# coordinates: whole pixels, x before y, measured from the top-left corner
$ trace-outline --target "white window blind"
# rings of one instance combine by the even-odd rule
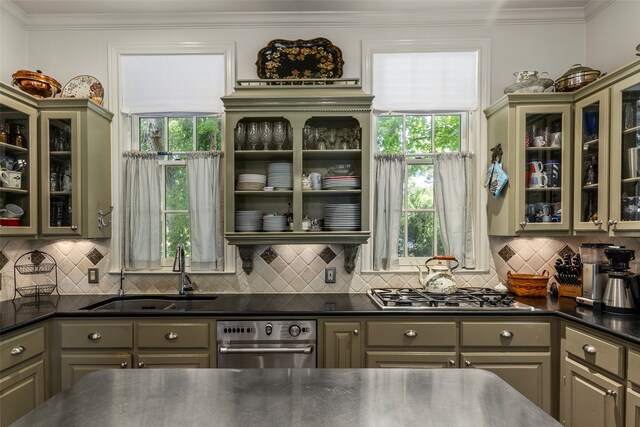
[[[373,81],[374,109],[380,111],[468,111],[475,110],[477,106],[478,57],[476,52],[399,52],[397,53],[374,53],[373,58]]]
[[[122,98],[121,113],[134,114],[164,112],[183,112],[220,113],[223,109],[221,99],[225,90],[225,57],[221,54],[210,55],[136,55],[122,56]]]

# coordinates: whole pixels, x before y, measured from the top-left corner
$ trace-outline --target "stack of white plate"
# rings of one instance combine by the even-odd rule
[[[361,222],[361,205],[357,203],[355,204],[326,204],[324,210],[324,228],[331,231],[349,231],[360,230]]]
[[[262,217],[263,223],[263,230],[269,232],[277,232],[286,230],[287,228],[286,215],[266,215]]]
[[[273,187],[277,190],[280,189],[287,190],[292,189],[292,163],[272,163],[268,165],[268,186]]]
[[[235,221],[236,231],[243,232],[249,232],[260,231],[262,227],[262,221],[263,211],[235,211]]]
[[[335,177],[327,177],[323,178],[322,187],[324,189],[332,190],[337,190],[356,189],[360,188],[360,177],[356,176],[337,176]]]
[[[239,174],[237,182],[237,190],[261,190],[265,187],[267,178],[266,175],[258,174]]]

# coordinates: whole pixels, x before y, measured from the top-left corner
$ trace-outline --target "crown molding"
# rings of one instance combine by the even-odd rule
[[[605,9],[613,4],[617,0],[592,0],[584,7],[585,15],[585,21],[589,21]]]
[[[27,29],[29,17],[29,15],[10,1],[8,0],[0,0],[0,13],[17,24],[24,29]]]
[[[202,28],[206,29],[256,27],[307,27],[311,26],[334,27],[370,27],[379,28],[441,26],[478,26],[577,23],[585,23],[585,12],[584,8],[509,9],[496,11],[483,9],[418,11],[405,10],[397,12],[298,12],[196,13],[170,14],[161,13],[129,14],[39,14],[26,15],[8,0],[2,0],[2,11],[13,9],[27,31],[85,30],[168,29],[185,29]]]

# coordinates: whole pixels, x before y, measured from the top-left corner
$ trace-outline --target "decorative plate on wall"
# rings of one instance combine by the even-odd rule
[[[81,75],[73,78],[66,84],[62,90],[61,97],[90,98],[97,104],[102,105],[104,96],[104,88],[98,79],[89,75]]]
[[[265,79],[327,79],[338,78],[342,76],[344,63],[341,50],[325,38],[317,38],[310,40],[297,40],[293,41],[279,39],[273,40],[265,47],[259,51],[256,62],[258,77]]]

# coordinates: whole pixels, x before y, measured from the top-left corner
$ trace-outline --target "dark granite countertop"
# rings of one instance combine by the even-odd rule
[[[630,315],[621,315],[605,313],[577,304],[573,298],[517,298],[521,302],[535,307],[537,311],[489,309],[477,310],[442,309],[423,311],[383,311],[373,304],[366,293],[323,294],[219,294],[206,311],[179,311],[175,310],[139,312],[121,311],[91,311],[83,308],[115,298],[115,295],[72,295],[43,297],[38,305],[31,299],[26,298],[0,302],[0,333],[7,333],[52,317],[95,317],[206,316],[222,317],[237,316],[268,317],[279,316],[378,316],[429,317],[441,315],[454,316],[524,316],[551,315],[574,321],[640,345],[640,314]]]
[[[519,426],[524,427],[561,426],[557,421],[493,373],[478,369],[157,369],[116,370],[111,369],[87,374],[72,387],[56,395],[17,421],[13,427],[64,426],[177,426],[181,425],[250,426],[459,426]]]

